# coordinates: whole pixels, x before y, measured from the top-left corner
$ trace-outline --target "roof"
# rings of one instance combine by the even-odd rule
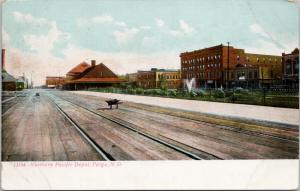
[[[89,69],[85,71],[83,75],[82,74],[81,78],[117,78],[117,75],[112,72],[111,70],[102,63],[98,64],[100,65],[93,66],[89,68]]]
[[[138,70],[138,73],[146,73],[153,72],[151,73],[158,72],[180,72],[180,69],[161,69],[153,68],[150,70],[146,71]]]
[[[124,80],[119,79],[117,75],[115,74],[108,68],[102,63],[101,63],[98,65],[92,66],[88,68],[83,72],[82,73],[79,79],[69,81],[68,83],[117,83],[124,82]]]
[[[46,76],[46,80],[55,80],[58,79],[56,80],[61,79],[66,79],[66,77],[60,76]]]
[[[81,79],[74,80],[69,83],[116,83],[125,82],[125,80],[123,80],[116,78],[79,78]]]
[[[16,79],[11,75],[4,70],[2,70],[2,82],[16,82]]]
[[[91,67],[91,65],[87,64],[89,63],[83,62],[79,64],[72,69],[66,74],[69,75],[79,74],[85,71],[87,68]]]

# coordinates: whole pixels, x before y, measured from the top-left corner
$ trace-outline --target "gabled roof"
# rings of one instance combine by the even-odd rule
[[[74,80],[71,82],[80,83],[114,83],[125,82],[125,80],[123,80],[116,78],[79,78],[81,79]]]
[[[2,70],[2,82],[16,82],[16,79],[11,75],[4,70]]]
[[[83,78],[117,78],[117,75],[115,74],[107,67],[102,63],[99,63],[101,64],[88,68],[90,69],[85,71],[87,72],[82,76],[80,77]]]
[[[66,74],[69,75],[74,75],[79,74],[83,72],[88,68],[92,66],[91,65],[85,62],[83,62],[79,64],[72,69]]]
[[[117,75],[112,72],[111,70],[102,63],[101,63],[98,65],[92,66],[85,70],[78,79],[70,81],[69,83],[113,83],[124,82],[124,80],[120,80]]]

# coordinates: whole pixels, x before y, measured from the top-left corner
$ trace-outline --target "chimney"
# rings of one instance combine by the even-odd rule
[[[91,64],[93,68],[96,64],[96,61],[95,60],[91,60]]]
[[[5,49],[2,49],[1,60],[1,65],[3,71],[5,68]]]

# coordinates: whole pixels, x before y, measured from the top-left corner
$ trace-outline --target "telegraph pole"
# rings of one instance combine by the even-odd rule
[[[226,89],[230,88],[229,87],[229,83],[228,85],[229,81],[229,48],[230,42],[227,42],[228,46],[228,52],[227,65],[227,69],[226,82]]]

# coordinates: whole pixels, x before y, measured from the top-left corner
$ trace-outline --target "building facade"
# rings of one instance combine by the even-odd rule
[[[28,87],[28,77],[27,79],[23,73],[23,76],[19,76],[16,81],[16,84],[17,90],[21,90],[29,88]]]
[[[63,86],[63,85],[66,81],[66,77],[56,76],[47,76],[46,79],[46,84],[47,88],[59,88]]]
[[[299,49],[297,48],[295,48],[292,52],[288,54],[282,53],[282,63],[283,77],[283,81],[284,85],[285,85],[292,88],[298,88],[299,86]]]
[[[181,74],[180,70],[160,69],[153,68],[149,71],[138,71],[137,76],[137,83],[139,87],[150,89],[152,88],[175,89],[179,88],[181,84]]]
[[[181,69],[182,73],[181,78],[191,80],[189,79],[195,78],[196,82],[196,87],[200,88],[207,87],[217,87],[226,86],[230,87],[235,86],[234,77],[230,78],[231,74],[228,74],[231,72],[233,76],[238,74],[242,69],[245,72],[254,70],[258,71],[261,66],[261,70],[270,71],[270,76],[264,76],[269,80],[260,80],[266,83],[272,81],[280,80],[282,72],[281,61],[281,56],[256,54],[245,53],[244,49],[238,49],[231,46],[226,46],[221,44],[217,46],[206,48],[189,52],[185,52],[180,54],[181,62]]]
[[[119,84],[126,81],[118,78],[118,76],[102,63],[101,63],[97,65],[95,60],[92,60],[90,65],[86,63],[85,62],[81,63],[68,72],[66,76],[66,83],[64,84],[64,88],[67,89],[75,90],[93,88],[109,87],[115,85],[115,84]]]
[[[5,49],[2,49],[1,56],[1,67],[2,67],[1,69],[2,73],[1,71],[2,83],[2,91],[16,91],[17,87],[16,86],[16,79],[10,74],[5,70]]]

